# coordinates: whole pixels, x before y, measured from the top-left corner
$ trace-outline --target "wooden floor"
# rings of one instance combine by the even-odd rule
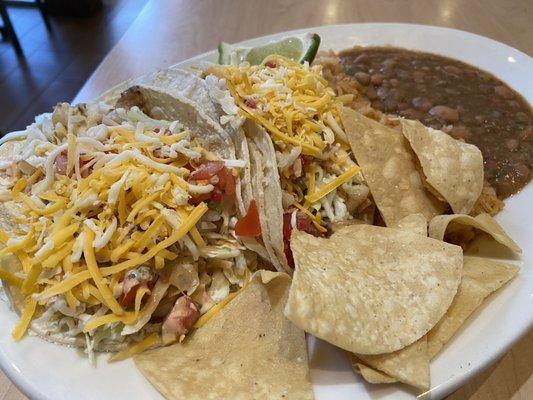
[[[23,128],[32,122],[35,115],[49,111],[58,101],[71,101],[86,80],[108,52],[121,37],[142,9],[147,0],[103,0],[104,6],[100,12],[88,18],[62,17],[50,16],[53,30],[48,33],[37,9],[33,8],[9,7],[8,11],[24,51],[25,58],[18,58],[9,42],[0,40],[0,134]]]

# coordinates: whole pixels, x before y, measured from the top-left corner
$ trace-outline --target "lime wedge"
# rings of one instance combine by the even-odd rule
[[[253,65],[258,65],[268,56],[272,54],[280,55],[297,61],[301,63],[308,61],[310,64],[314,59],[318,50],[320,42],[320,36],[312,33],[305,33],[305,34],[286,37],[276,41],[272,41],[263,45],[254,47],[239,47],[223,42],[219,44],[218,49],[219,55],[218,60],[219,64],[237,64],[241,62],[246,61]]]

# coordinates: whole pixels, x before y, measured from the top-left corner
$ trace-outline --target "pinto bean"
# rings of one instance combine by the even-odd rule
[[[417,109],[424,112],[428,112],[433,106],[433,103],[428,99],[424,97],[415,97],[412,101],[412,105]]]
[[[462,139],[466,140],[470,139],[472,135],[469,129],[464,125],[456,125],[451,129],[450,133],[454,138],[458,139]]]
[[[371,80],[372,84],[377,85],[381,85],[383,81],[383,75],[376,73],[371,76]]]
[[[368,73],[362,72],[358,72],[354,74],[354,76],[358,81],[360,83],[365,86],[369,84],[370,80],[370,76]]]
[[[513,151],[517,149],[519,145],[520,144],[518,140],[513,138],[512,138],[505,140],[505,145],[509,151]]]
[[[505,99],[513,99],[515,96],[512,90],[505,86],[501,85],[495,87],[494,90],[496,94],[504,98]]]
[[[455,122],[459,120],[459,115],[458,111],[450,107],[442,105],[437,105],[429,110],[429,114],[443,120],[447,122]]]

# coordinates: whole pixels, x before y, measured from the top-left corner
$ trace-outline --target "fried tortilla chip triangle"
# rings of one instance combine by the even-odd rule
[[[332,235],[329,239],[317,238],[299,231],[292,232],[291,244],[296,267],[285,312],[287,317],[302,329],[345,350],[361,354],[382,354],[399,350],[415,342],[427,333],[445,313],[451,303],[459,285],[462,267],[462,252],[460,247],[397,229],[365,225],[354,225],[343,228]]]
[[[148,380],[168,399],[265,399],[269,398],[312,399],[313,394],[310,382],[304,333],[283,316],[282,310],[286,301],[290,279],[287,274],[263,271],[257,274],[241,293],[216,315],[182,343],[142,353],[134,358],[136,365]]]
[[[414,343],[395,352],[376,355],[351,355],[352,359],[360,359],[364,364],[353,363],[353,366],[358,368],[358,372],[362,375],[364,379],[371,383],[390,383],[399,381],[424,390],[428,389],[430,384],[429,359],[427,344],[427,337],[425,336]],[[427,221],[422,214],[413,214],[403,218],[397,224],[399,229],[419,234],[423,236],[427,236]]]
[[[418,121],[401,119],[402,129],[404,135],[408,140],[420,163],[427,182],[450,204],[454,212],[468,214],[479,197],[483,186],[483,158],[480,150],[474,145],[457,140],[442,131],[426,127]]]
[[[387,226],[395,226],[399,220],[408,215],[418,213],[423,214],[428,220],[444,211],[446,205],[438,200],[424,187],[421,176],[418,170],[415,157],[412,153],[408,142],[401,133],[364,116],[353,110],[343,107],[340,111],[340,115],[353,152],[360,167],[373,198]]]
[[[515,277],[518,272],[519,268],[508,264],[483,258],[464,256],[464,262],[463,277],[456,296],[450,307],[444,316],[434,328],[427,334],[428,342],[428,351],[430,359],[436,356],[442,348],[453,336],[457,332],[467,319],[483,302],[485,298]]]

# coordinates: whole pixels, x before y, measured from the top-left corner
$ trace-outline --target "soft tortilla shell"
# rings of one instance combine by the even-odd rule
[[[447,312],[439,322],[427,335],[428,341],[428,351],[430,359],[436,356],[442,348],[453,336],[457,332],[467,319],[482,303],[486,297],[504,285],[510,280],[515,277],[519,270],[518,267],[483,258],[476,257],[464,256],[464,262],[463,277],[456,296]]]
[[[202,110],[197,108],[196,104],[192,101],[186,98],[177,97],[169,92],[160,88],[145,86],[134,86],[123,92],[115,106],[129,108],[133,106],[137,106],[143,110],[148,116],[152,116],[156,108],[157,110],[157,118],[172,121],[178,121],[182,124],[191,132],[193,139],[205,148],[217,152],[225,158],[235,158],[235,150],[232,142],[227,133]]]
[[[223,127],[220,123],[220,118],[224,113],[220,106],[211,99],[208,86],[205,81],[196,74],[176,67],[170,68],[147,74],[137,78],[128,80],[103,93],[96,101],[103,101],[114,106],[124,91],[134,86],[146,86],[163,91],[180,100],[186,99],[196,107],[211,124],[220,126],[229,136],[233,142],[237,157],[247,163],[244,169],[244,178],[240,183],[242,187],[242,202],[239,200],[239,215],[245,215],[249,202],[253,199],[250,182],[250,171],[248,150],[243,131],[240,126],[234,127],[227,123]]]
[[[106,91],[95,100],[105,102],[111,105],[115,104],[123,92],[129,88],[137,85],[148,86],[164,90],[176,97],[181,98],[185,97],[196,103],[198,107],[205,111],[212,119],[217,120],[218,114],[217,107],[210,99],[207,87],[202,79],[197,75],[191,72],[175,67],[171,67],[166,69],[143,75],[139,77],[127,80]]]
[[[340,111],[341,118],[353,152],[376,204],[387,226],[395,226],[399,220],[410,214],[421,213],[429,220],[433,217],[442,213],[446,207],[444,203],[437,200],[430,192],[425,189],[413,155],[407,141],[400,132],[379,123],[360,114],[353,110],[343,107]]]
[[[451,245],[416,234],[395,229],[366,225],[352,225],[344,228],[333,234],[330,239],[317,238],[299,231],[293,231],[291,242],[296,268],[285,312],[286,316],[302,329],[345,350],[360,354],[382,354],[399,350],[418,340],[434,326],[449,307],[457,290],[462,270],[462,251],[460,247]]]
[[[264,129],[248,119],[244,125],[244,130],[248,139],[248,144],[250,152],[252,183],[253,194],[258,206],[262,231],[263,242],[271,257],[272,262],[278,270],[293,273],[288,265],[284,251],[283,230],[283,211],[281,186],[273,144],[269,136]]]
[[[516,242],[514,242],[493,217],[486,213],[482,213],[474,217],[461,214],[443,215],[434,217],[429,224],[429,236],[439,240],[444,240],[447,229],[451,223],[478,229],[488,234],[496,241],[517,253],[523,252]]]
[[[290,279],[285,273],[265,272],[256,275],[243,291],[203,327],[193,333],[183,343],[143,353],[134,358],[136,365],[149,381],[168,399],[282,399],[312,399],[313,395],[309,378],[305,337],[303,332],[283,317],[282,310],[286,300]]]
[[[401,119],[403,133],[409,142],[420,163],[427,182],[450,204],[455,214],[468,214],[479,197],[483,186],[483,157],[480,150],[475,146],[455,139],[444,132],[426,127],[418,121]]]
[[[235,135],[239,132],[240,138],[236,136],[232,137],[200,107],[192,100],[177,93],[160,87],[144,86],[132,86],[121,94],[116,103],[116,107],[127,107],[137,106],[151,117],[157,108],[157,118],[162,118],[171,121],[178,121],[182,124],[191,132],[193,140],[203,147],[218,154],[223,158],[236,159],[236,142],[239,149],[239,155],[248,165],[249,156],[247,152],[242,151],[241,145],[244,141],[243,131],[234,131]],[[247,208],[242,198],[243,186],[246,197],[250,197],[251,188],[247,181],[249,173],[247,165],[245,169],[245,180],[243,184],[239,176],[236,180],[236,198],[239,215],[245,215]]]

